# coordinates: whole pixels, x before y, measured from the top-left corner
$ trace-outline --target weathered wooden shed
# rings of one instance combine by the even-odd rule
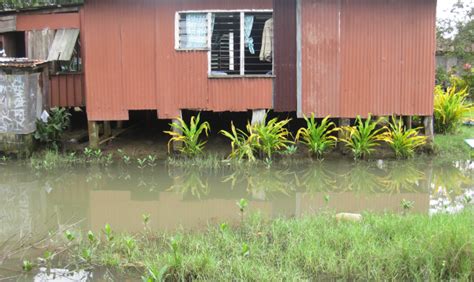
[[[359,115],[432,115],[435,66],[435,28],[436,0],[156,0],[85,0],[81,6],[64,10],[32,12],[16,14],[16,30],[26,31],[32,36],[47,29],[56,31],[50,40],[54,41],[61,30],[80,29],[79,43],[82,69],[75,74],[60,73],[51,76],[51,104],[62,106],[86,106],[88,119],[94,121],[128,120],[130,110],[156,110],[159,119],[171,119],[179,116],[182,110],[239,111],[273,109],[277,111],[296,112],[299,117],[313,113],[319,117],[353,118]]]

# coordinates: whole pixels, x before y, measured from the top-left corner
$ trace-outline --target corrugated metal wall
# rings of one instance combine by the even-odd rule
[[[275,50],[274,57],[274,68],[275,72],[273,105],[275,111],[296,111],[296,85],[297,81],[296,62],[296,53],[297,49],[296,42],[296,0],[273,0],[274,18],[274,46]]]
[[[431,115],[433,110],[433,92],[435,72],[435,26],[436,0],[418,0],[414,1],[404,0],[301,0],[301,50],[302,54],[300,115],[314,112],[317,116],[352,117],[359,115],[365,116],[370,113],[377,115]]]
[[[197,1],[181,0],[176,1],[158,0],[141,0],[132,2],[127,0],[91,0],[86,2],[84,9],[83,35],[85,62],[85,72],[88,119],[93,120],[128,120],[128,110],[158,110],[159,118],[175,118],[181,109],[197,109],[219,111],[244,111],[249,109],[272,108],[272,78],[245,78],[209,79],[207,75],[208,66],[207,53],[202,51],[188,52],[174,50],[175,12],[183,10],[226,9],[268,9],[272,7],[272,0],[244,0],[240,1],[224,0],[201,0]]]
[[[83,73],[72,73],[68,74],[50,75],[50,88],[49,107],[80,107],[85,106],[85,101],[83,77]]]

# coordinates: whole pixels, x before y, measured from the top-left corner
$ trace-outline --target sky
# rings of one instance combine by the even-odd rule
[[[453,5],[453,4],[457,2],[459,0],[438,0],[437,15],[438,18],[443,18],[453,17],[449,12]],[[474,0],[462,0],[463,3],[470,4],[472,7],[474,4]]]

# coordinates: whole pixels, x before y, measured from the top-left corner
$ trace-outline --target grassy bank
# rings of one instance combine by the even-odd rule
[[[206,231],[178,232],[172,234],[156,233],[146,228],[141,234],[115,234],[112,228],[103,230],[100,236],[89,233],[82,241],[69,234],[68,251],[62,253],[63,261],[83,267],[104,267],[116,269],[134,277],[143,277],[147,281],[157,281],[162,279],[183,280],[237,280],[268,281],[337,278],[346,279],[395,280],[439,280],[460,279],[466,281],[473,279],[474,255],[474,213],[472,208],[455,215],[442,214],[431,216],[422,215],[364,214],[363,222],[337,222],[332,213],[297,219],[277,219],[269,221],[255,215],[245,218],[243,224],[236,226],[224,224],[220,226],[210,226]]]
[[[448,159],[457,160],[461,160],[470,159],[472,150],[465,142],[464,139],[474,138],[474,126],[461,126],[457,133],[444,135],[442,134],[437,134],[435,137],[435,149],[438,157]]]

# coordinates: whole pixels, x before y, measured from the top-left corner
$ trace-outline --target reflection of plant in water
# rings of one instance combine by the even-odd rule
[[[200,170],[193,169],[189,169],[184,171],[184,173],[173,177],[174,183],[168,190],[175,191],[184,196],[189,193],[193,196],[199,198],[204,195],[204,196],[210,194],[210,189],[209,184],[207,180],[203,180],[203,176]]]
[[[417,190],[419,186],[419,182],[424,179],[425,175],[424,173],[416,168],[415,164],[410,162],[406,163],[399,162],[396,165],[390,166],[387,176],[383,177],[381,180],[382,183],[387,192],[395,193],[399,193],[402,191],[408,191],[413,192]]]
[[[445,163],[434,166],[432,186],[433,190],[432,194],[437,193],[445,194],[451,202],[454,198],[463,194],[465,189],[473,184],[474,182],[462,170],[451,163]]]
[[[330,191],[335,189],[336,185],[336,181],[337,175],[333,172],[328,169],[328,167],[321,162],[318,162],[308,168],[302,172],[301,176],[297,175],[296,179],[296,183],[298,187],[303,187],[305,190],[314,192],[325,191]]]
[[[237,167],[233,173],[224,177],[222,181],[226,183],[231,182],[232,189],[238,184],[242,184],[247,186],[247,191],[250,193],[262,192],[281,193],[289,196],[289,192],[294,190],[295,185],[294,181],[295,177],[294,173],[287,170],[267,169],[260,169],[253,166],[248,167]]]
[[[370,192],[380,191],[383,186],[383,180],[381,176],[377,174],[371,166],[360,164],[353,165],[349,171],[338,178],[340,181],[337,186],[340,187],[343,191],[347,191]]]

